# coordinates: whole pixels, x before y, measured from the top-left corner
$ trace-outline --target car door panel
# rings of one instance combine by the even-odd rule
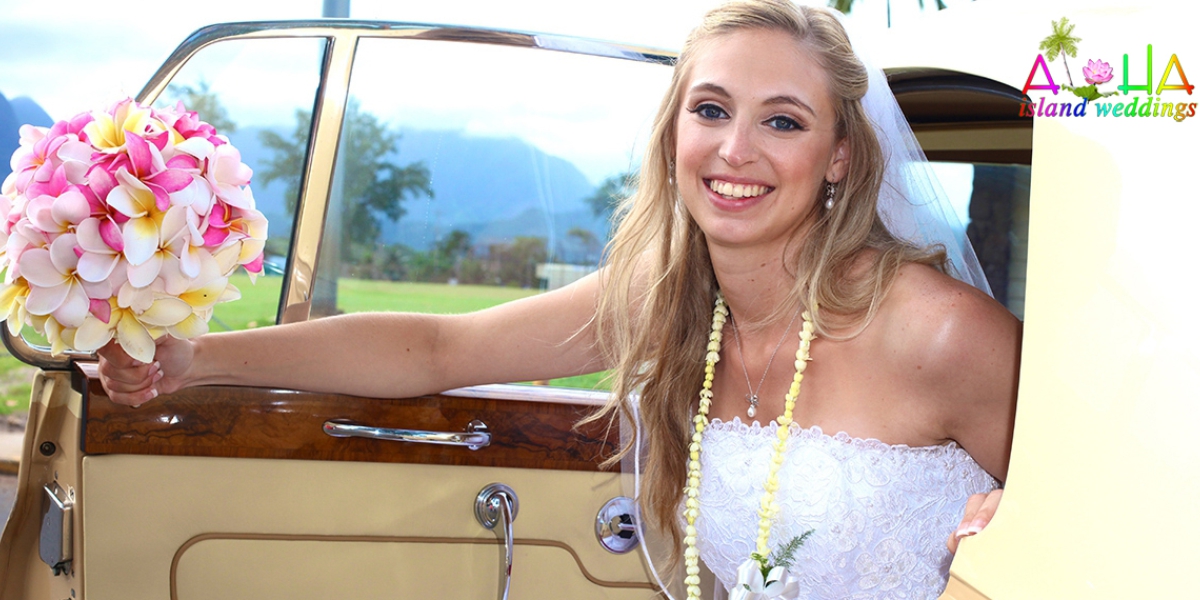
[[[82,366],[79,381],[88,381],[85,396],[83,553],[91,557],[85,589],[90,598],[171,598],[256,597],[259,589],[290,590],[287,597],[324,598],[328,589],[354,590],[354,597],[381,597],[383,591],[401,589],[418,597],[455,585],[455,597],[491,597],[497,590],[504,550],[496,532],[482,527],[473,514],[475,498],[484,487],[498,481],[517,493],[513,587],[536,597],[560,597],[561,590],[572,590],[570,597],[650,597],[654,592],[638,552],[618,556],[603,549],[594,537],[596,515],[605,501],[622,494],[620,475],[596,467],[616,447],[601,425],[573,432],[573,424],[590,408],[585,405],[445,396],[404,400],[384,400],[242,388],[199,388],[172,395],[138,410],[112,404],[103,394],[91,366]],[[491,445],[477,450],[392,441],[332,438],[321,431],[323,422],[348,415],[364,423],[454,431],[473,420],[495,423]]]

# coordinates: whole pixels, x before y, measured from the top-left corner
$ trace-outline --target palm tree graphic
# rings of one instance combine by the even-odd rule
[[[1039,49],[1045,51],[1047,60],[1053,61],[1061,52],[1063,56],[1063,61],[1066,68],[1070,87],[1074,86],[1066,56],[1076,57],[1077,51],[1076,44],[1082,40],[1072,35],[1075,25],[1069,23],[1068,18],[1064,17],[1056,22],[1052,21],[1053,33],[1041,41]]]

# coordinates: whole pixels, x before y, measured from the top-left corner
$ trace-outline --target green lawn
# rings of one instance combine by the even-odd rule
[[[5,415],[17,412],[24,412],[28,410],[29,406],[32,379],[37,370],[27,365],[8,354],[7,349],[0,345],[0,415]]]
[[[536,294],[536,290],[489,286],[439,284],[341,279],[338,288],[338,308],[345,312],[394,311],[449,314],[470,312]],[[273,324],[278,308],[283,277],[260,277],[253,285],[243,273],[230,278],[242,294],[241,300],[217,305],[210,326],[211,331],[239,330]],[[34,370],[9,355],[6,350],[0,347],[0,415],[28,409],[31,380]],[[608,389],[602,382],[604,372],[582,376],[551,380],[549,385],[589,389]],[[26,336],[33,332],[26,327]]]

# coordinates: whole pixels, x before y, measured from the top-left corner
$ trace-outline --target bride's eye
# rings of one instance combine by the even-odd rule
[[[779,131],[789,131],[804,130],[805,128],[796,120],[786,116],[778,115],[779,116],[774,116],[766,120],[765,124]]]
[[[728,117],[728,115],[724,110],[715,104],[707,103],[702,103],[693,108],[688,109],[689,113],[696,114],[706,120],[716,120]]]

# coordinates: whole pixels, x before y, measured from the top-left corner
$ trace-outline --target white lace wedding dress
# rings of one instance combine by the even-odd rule
[[[800,598],[825,600],[866,599],[936,599],[945,588],[951,557],[944,543],[961,519],[967,496],[992,490],[998,485],[959,445],[912,447],[852,438],[842,432],[830,437],[816,427],[807,430],[793,425],[779,480],[778,500],[781,513],[771,532],[771,549],[810,529],[815,530],[798,552],[790,574],[799,580]],[[702,559],[726,590],[736,581],[736,568],[754,552],[759,507],[778,424],[746,424],[735,418],[732,422],[713,421],[704,433],[697,545]]]

